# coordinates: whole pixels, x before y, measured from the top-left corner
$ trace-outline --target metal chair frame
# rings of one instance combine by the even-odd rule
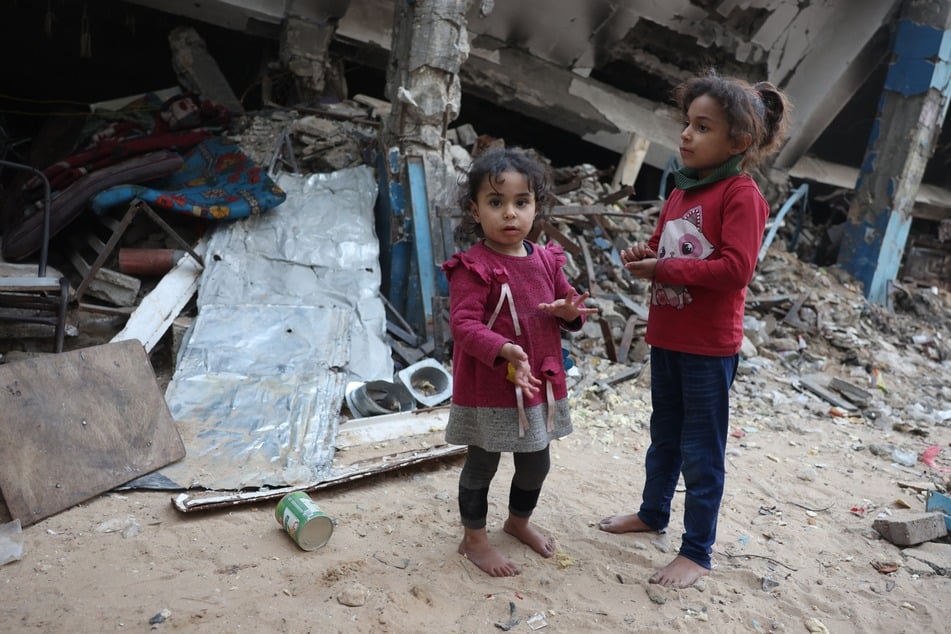
[[[0,160],[0,166],[32,173],[41,179],[44,188],[43,209],[44,218],[43,227],[43,237],[36,276],[0,277],[0,320],[4,321],[48,324],[54,326],[55,352],[62,352],[64,342],[66,318],[69,301],[69,283],[66,277],[52,277],[47,275],[47,265],[51,226],[51,195],[49,181],[42,172],[28,165],[4,160]],[[53,316],[43,315],[52,312]]]

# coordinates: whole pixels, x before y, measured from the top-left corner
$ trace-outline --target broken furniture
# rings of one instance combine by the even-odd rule
[[[51,276],[47,274],[47,260],[50,235],[51,211],[51,198],[49,182],[41,172],[27,165],[0,160],[0,166],[34,173],[43,183],[43,208],[41,214],[35,214],[41,221],[40,257],[36,276],[8,276],[0,277],[0,320],[48,324],[54,326],[55,340],[55,352],[60,353],[63,348],[67,308],[69,300],[69,282],[64,276]]]
[[[138,213],[144,213],[170,237],[178,246],[189,254],[198,264],[205,265],[201,255],[143,200],[134,198],[120,220],[116,220],[107,215],[99,215],[98,220],[112,232],[105,244],[93,234],[87,234],[84,242],[98,254],[92,264],[83,259],[79,248],[81,244],[75,242],[72,262],[83,278],[73,297],[78,303],[94,283],[105,284],[101,276],[105,271],[102,266],[118,245],[119,241]],[[136,299],[133,293],[132,301]],[[135,288],[136,294],[139,288]]]
[[[204,265],[202,258],[161,216],[161,212],[172,212],[194,218],[209,220],[237,219],[264,212],[282,203],[287,195],[240,148],[235,141],[222,137],[211,137],[197,144],[183,157],[181,168],[163,178],[146,182],[132,181],[117,183],[96,193],[90,201],[90,207],[100,223],[106,225],[111,234],[106,242],[90,234],[74,243],[73,262],[83,279],[76,291],[75,298],[78,302],[95,284],[103,287],[100,293],[113,291],[121,295],[124,276],[101,268],[138,212],[143,212],[169,236],[177,246],[190,254],[199,264]],[[119,222],[112,218],[109,212],[127,205],[127,210]],[[90,262],[82,256],[82,250],[88,247],[97,254]]]
[[[51,198],[49,216],[49,239],[53,238],[83,212],[92,198],[104,189],[120,183],[134,183],[159,178],[177,171],[183,165],[183,158],[173,151],[162,150],[137,156],[84,175]],[[20,261],[39,251],[44,243],[43,219],[36,213],[25,218],[14,226],[5,231],[2,240],[2,255],[9,261]]]

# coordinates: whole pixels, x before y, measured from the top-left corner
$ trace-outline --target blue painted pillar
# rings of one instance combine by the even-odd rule
[[[410,219],[406,209],[407,204],[405,190],[401,178],[401,158],[398,148],[392,148],[378,156],[377,176],[379,184],[375,218],[376,230],[380,245],[380,255],[382,279],[381,292],[401,315],[405,315],[410,295],[409,285],[412,250]]]
[[[381,291],[390,303],[413,328],[416,334],[426,338],[428,326],[432,319],[432,301],[436,293],[437,271],[434,260],[429,217],[430,213],[425,170],[422,159],[416,156],[402,157],[399,148],[390,148],[385,155],[380,155],[377,174],[380,194],[377,200],[375,223],[380,245],[382,280]]]
[[[407,157],[406,169],[409,184],[412,213],[413,236],[416,255],[420,299],[423,315],[423,327],[432,320],[432,303],[436,290],[436,271],[431,234],[429,200],[427,189],[425,167],[421,156]],[[418,334],[425,334],[425,329],[420,329]]]
[[[885,304],[888,298],[888,284],[897,277],[911,225],[914,202],[928,161],[933,153],[951,96],[951,3],[941,0],[907,2],[894,34],[892,59],[857,184],[855,200],[850,210],[838,257],[838,264],[862,283],[865,297],[872,303]]]

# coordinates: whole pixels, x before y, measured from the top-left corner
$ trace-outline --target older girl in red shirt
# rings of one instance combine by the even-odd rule
[[[789,108],[784,96],[769,82],[753,84],[711,73],[685,81],[674,93],[685,119],[679,148],[683,168],[674,174],[675,189],[665,203],[655,231],[646,244],[636,244],[621,252],[622,263],[634,277],[651,280],[651,303],[645,342],[651,345],[651,444],[645,457],[646,479],[638,513],[605,517],[598,526],[610,533],[661,531],[668,526],[674,489],[682,472],[685,484],[684,531],[678,556],[651,576],[650,582],[673,587],[687,587],[709,573],[724,482],[724,464],[729,414],[729,391],[736,374],[742,337],[746,289],[753,277],[769,208],[755,181],[745,172],[778,148],[783,138]]]

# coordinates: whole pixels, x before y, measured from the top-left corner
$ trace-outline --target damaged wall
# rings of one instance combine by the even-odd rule
[[[647,163],[661,169],[677,146],[676,125],[670,125],[670,90],[683,78],[709,65],[752,80],[769,79],[784,89],[797,108],[791,132],[795,140],[781,156],[780,166],[791,167],[808,149],[867,78],[884,53],[880,34],[899,6],[898,0],[794,2],[790,0],[725,1],[700,3],[683,0],[620,3],[560,0],[555,11],[545,0],[528,0],[517,3],[495,3],[487,14],[481,2],[474,2],[467,19],[472,51],[462,70],[463,89],[513,110],[563,128],[612,151],[622,153],[633,131],[646,136],[659,147],[648,152]],[[338,35],[342,38],[388,46],[387,24],[379,18],[383,0],[356,0],[342,21]]]
[[[778,165],[791,168],[810,148],[887,53],[882,37],[900,5],[900,0],[710,0],[703,2],[685,0],[613,2],[606,0],[522,0],[516,3],[472,1],[466,18],[472,52],[462,68],[462,89],[512,110],[555,125],[613,151],[622,152],[633,132],[647,136],[657,147],[648,152],[647,163],[661,169],[676,146],[676,137],[671,138],[668,121],[671,88],[686,76],[710,65],[751,80],[769,79],[785,90],[796,107],[791,141],[778,158]],[[388,0],[351,0],[337,28],[336,41],[362,63],[385,64],[392,39],[394,3]],[[281,3],[272,1],[226,0],[168,5],[154,0],[133,0],[137,3],[220,24],[219,13],[233,23],[235,10],[246,12],[245,30],[259,32],[278,27],[285,16]],[[614,108],[610,101],[632,99],[633,117],[607,116],[602,110]],[[549,91],[533,88],[550,83]]]
[[[874,112],[853,106],[857,94],[864,101],[877,100],[882,88],[864,90],[890,54],[888,43],[901,0],[705,0],[632,1],[527,0],[517,3],[478,1],[457,3],[468,7],[463,27],[466,41],[448,49],[457,60],[441,65],[442,44],[419,43],[418,59],[436,58],[394,80],[412,99],[401,102],[389,91],[399,116],[421,117],[412,135],[427,149],[457,113],[463,93],[559,129],[612,153],[623,154],[635,134],[644,140],[645,163],[661,170],[676,152],[680,117],[670,108],[670,89],[685,77],[710,65],[751,80],[769,79],[785,90],[795,107],[791,138],[775,162],[791,176],[853,190],[857,183],[859,161],[848,165],[830,165],[823,153],[823,140],[836,125],[835,145],[864,145],[874,121]],[[229,44],[209,51],[223,65],[243,65],[246,74],[232,84],[240,100],[265,92],[256,85],[267,62],[280,58],[313,83],[314,93],[320,93],[322,76],[307,76],[306,65],[323,71],[325,61],[300,39],[309,31],[324,42],[332,32],[333,53],[356,63],[386,69],[393,39],[394,9],[414,4],[379,0],[338,0],[334,2],[217,0],[198,3],[139,0],[96,4],[97,15],[119,12],[122,7],[151,8],[167,16],[195,19],[260,39],[258,80],[250,64],[234,61],[251,47]],[[947,131],[936,142],[937,151],[915,201],[928,203],[930,217],[942,220],[951,206],[951,194],[943,188],[949,181]],[[49,5],[56,40],[73,37],[83,3],[66,1]],[[97,20],[91,20],[93,51],[115,40],[131,41],[127,48],[154,49],[143,36],[143,24],[126,32],[96,32]],[[118,78],[149,75],[127,62],[120,73],[97,62],[119,91]],[[72,69],[69,55],[57,54],[57,64]],[[83,73],[66,72],[70,81],[93,68],[85,61]],[[451,68],[459,63],[457,85]],[[424,3],[428,7],[444,8],[445,3]],[[29,37],[10,42],[21,46]],[[843,126],[842,112],[851,115]]]

